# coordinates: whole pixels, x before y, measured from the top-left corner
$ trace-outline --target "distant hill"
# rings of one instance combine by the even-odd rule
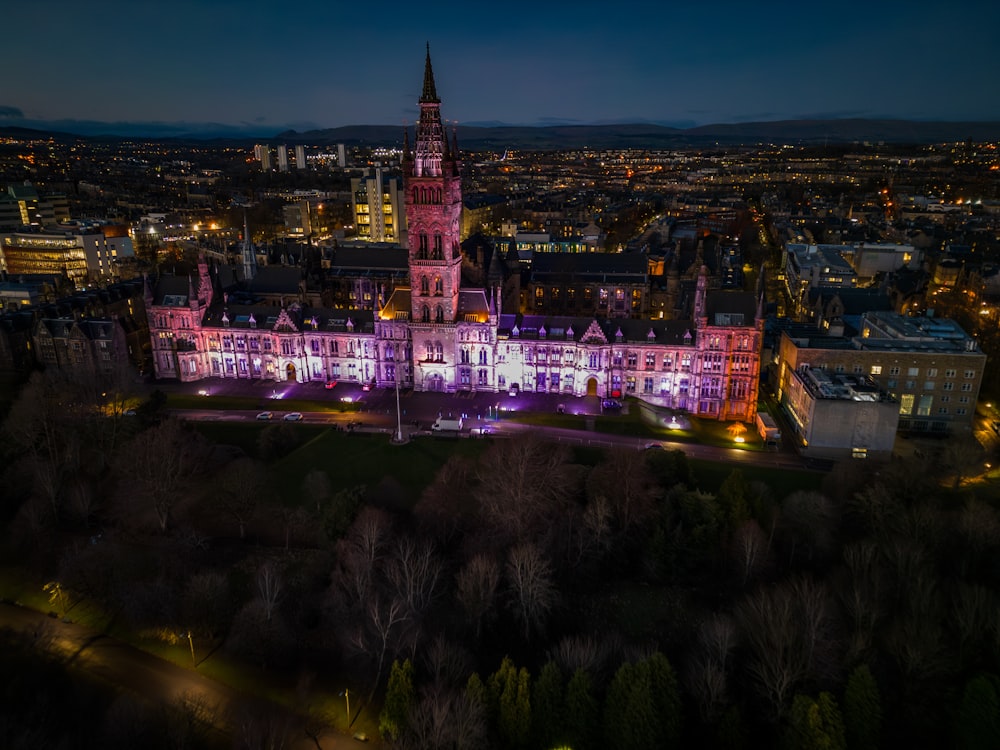
[[[517,148],[531,150],[581,148],[668,148],[688,146],[730,145],[748,145],[762,142],[788,144],[868,142],[905,143],[955,142],[970,139],[977,142],[1000,140],[1000,122],[924,122],[900,120],[845,119],[841,120],[798,120],[709,125],[683,129],[652,124],[529,126],[499,126],[491,127],[457,126],[460,147],[473,150]],[[305,132],[287,131],[276,136],[272,141],[290,143],[398,146],[402,144],[402,126],[351,126]]]
[[[971,141],[1000,141],[1000,122],[930,122],[901,120],[834,119],[830,120],[795,120],[708,125],[689,128],[680,128],[648,124],[522,126],[458,126],[459,147],[469,150],[550,150],[588,147],[612,149],[633,148],[664,148],[751,145],[757,143],[795,144],[824,144],[866,142],[902,144]],[[276,135],[256,135],[215,132],[207,125],[193,126],[186,132],[171,131],[144,132],[141,124],[135,124],[135,133],[124,134],[122,124],[110,125],[105,133],[100,132],[99,124],[91,123],[75,133],[71,122],[61,121],[58,128],[0,127],[0,137],[113,140],[138,139],[166,142],[269,143],[320,145],[343,143],[353,146],[402,146],[404,127],[371,125],[304,131],[288,130]]]

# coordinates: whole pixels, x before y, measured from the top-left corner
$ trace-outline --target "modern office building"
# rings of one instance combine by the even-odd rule
[[[821,369],[832,375],[868,376],[877,387],[891,396],[899,413],[898,429],[906,432],[967,434],[973,430],[976,403],[987,359],[976,341],[951,320],[923,316],[909,317],[891,312],[869,312],[861,316],[857,330],[844,333],[844,327],[832,327],[825,335],[782,332],[777,356],[778,398],[787,407],[794,374],[807,369]]]

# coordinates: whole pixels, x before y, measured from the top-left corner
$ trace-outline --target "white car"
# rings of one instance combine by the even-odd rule
[[[296,412],[292,412],[284,415],[282,418],[285,421],[301,421],[303,418],[303,414]]]
[[[260,421],[270,421],[273,417],[273,413],[269,411],[265,411],[257,414],[256,419]]]

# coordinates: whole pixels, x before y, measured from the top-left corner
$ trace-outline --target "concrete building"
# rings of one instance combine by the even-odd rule
[[[287,146],[283,145],[279,145],[277,148],[278,168],[280,172],[289,172],[289,167]]]
[[[892,454],[899,418],[899,405],[868,376],[826,372],[821,369],[804,367],[790,372],[782,393],[781,404],[789,418],[798,440],[800,452],[804,455],[829,459],[854,458],[888,459]]]
[[[254,154],[256,159],[260,164],[262,171],[269,171],[273,168],[270,148],[265,144],[258,144],[254,146]]]
[[[891,312],[870,312],[861,316],[857,329],[844,335],[844,328],[831,327],[827,335],[782,332],[777,358],[778,397],[782,403],[796,373],[804,369],[820,369],[835,375],[869,376],[879,388],[889,394],[897,405],[899,416],[898,429],[906,432],[967,434],[973,430],[976,403],[981,385],[986,358],[976,341],[951,320],[928,317],[907,317]]]
[[[808,245],[789,242],[786,246],[785,281],[794,316],[801,316],[808,306],[810,290],[820,287],[851,288],[857,286],[857,275],[842,253],[844,246],[836,245]]]
[[[307,166],[304,146],[300,144],[295,146],[295,162],[297,170],[305,170]]]

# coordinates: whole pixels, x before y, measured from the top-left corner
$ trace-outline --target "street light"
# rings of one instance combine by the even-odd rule
[[[349,698],[349,690],[345,688],[339,695],[345,697],[346,704],[347,718],[347,727],[349,730],[351,723],[351,718]]]

